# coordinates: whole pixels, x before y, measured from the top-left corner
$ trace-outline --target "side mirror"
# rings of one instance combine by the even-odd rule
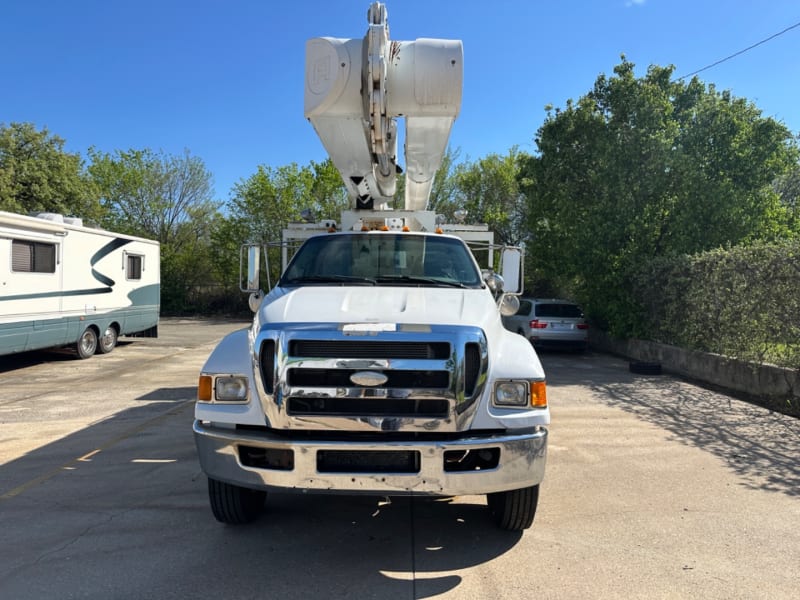
[[[240,257],[240,290],[244,292],[257,293],[260,288],[259,284],[260,270],[260,253],[261,249],[259,245],[243,245]],[[242,286],[243,264],[243,257],[245,249],[247,250],[247,277],[246,286]]]
[[[504,280],[502,276],[492,271],[489,271],[484,278],[486,283],[490,290],[493,294],[497,294],[502,292],[504,287]]]
[[[264,296],[263,292],[261,290],[251,293],[248,299],[248,304],[250,309],[253,313],[257,312],[259,308]]]
[[[508,294],[521,294],[523,290],[523,252],[521,248],[515,247],[505,247],[502,252],[501,263],[501,271],[504,282],[504,291]]]
[[[504,294],[500,303],[499,309],[502,316],[511,316],[516,314],[520,307],[519,297],[516,295],[512,295]]]

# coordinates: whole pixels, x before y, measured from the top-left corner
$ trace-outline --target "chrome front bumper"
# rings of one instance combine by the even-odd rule
[[[415,494],[448,496],[481,494],[523,488],[539,484],[543,479],[546,459],[547,429],[540,428],[521,434],[509,434],[466,437],[444,441],[409,441],[401,440],[361,441],[331,441],[288,439],[265,430],[247,431],[215,427],[208,422],[195,421],[193,429],[201,467],[208,477],[239,486],[260,489],[382,494],[393,495]],[[320,472],[319,457],[327,452],[369,457],[371,453],[393,453],[413,455],[416,459],[415,467],[407,472],[396,472],[396,468],[366,472],[363,467],[353,472],[337,467],[336,472]],[[467,451],[475,452],[485,450],[498,456],[496,467],[468,470],[445,469],[445,452],[451,458]],[[262,450],[274,451],[283,456],[292,456],[291,465],[281,465],[274,468],[244,465],[242,461],[241,449],[251,452]]]

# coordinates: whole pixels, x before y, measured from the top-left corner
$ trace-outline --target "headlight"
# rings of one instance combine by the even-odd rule
[[[528,383],[524,381],[502,381],[495,384],[494,403],[499,406],[508,406],[527,407],[529,404],[529,391]]]
[[[232,376],[228,377],[217,377],[215,384],[215,399],[218,401],[227,401],[242,402],[247,400],[248,390],[247,379],[244,377],[237,377]]]

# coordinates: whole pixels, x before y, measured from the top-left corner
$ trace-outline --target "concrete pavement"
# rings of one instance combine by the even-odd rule
[[[548,465],[535,524],[522,535],[498,531],[491,524],[481,496],[435,499],[272,494],[262,518],[248,527],[218,525],[211,514],[190,431],[197,373],[218,338],[244,324],[166,319],[159,339],[124,343],[111,354],[79,362],[52,355],[18,358],[0,368],[0,598],[441,598],[793,598],[797,593],[800,549],[800,421],[674,379],[631,375],[623,361],[604,355],[543,354],[553,418]]]

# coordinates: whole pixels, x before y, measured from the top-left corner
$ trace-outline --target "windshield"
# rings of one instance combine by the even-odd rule
[[[358,233],[316,236],[306,241],[293,258],[281,279],[280,285],[285,286],[312,284],[343,285],[431,285],[461,287],[482,287],[481,277],[469,250],[461,240],[436,236],[383,233]]]

